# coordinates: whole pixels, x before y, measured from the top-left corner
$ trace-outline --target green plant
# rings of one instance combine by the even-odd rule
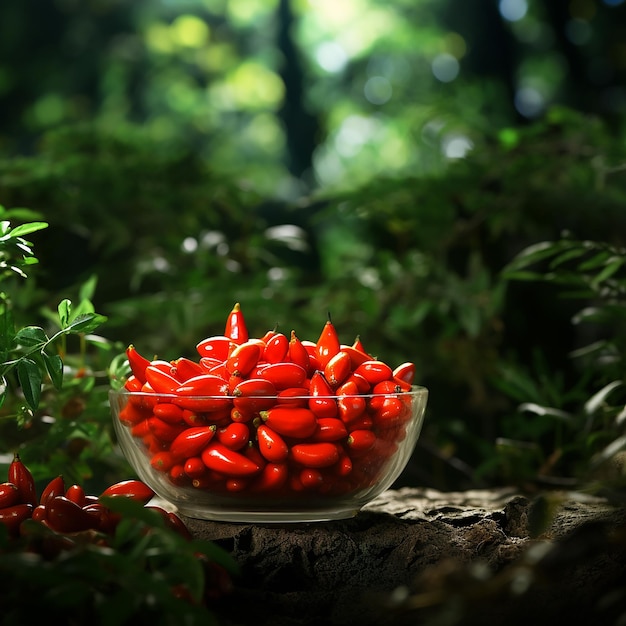
[[[89,529],[66,536],[52,523],[53,505],[47,506],[48,525],[30,518],[34,505],[44,502],[44,489],[39,499],[35,477],[52,484],[63,475],[72,487],[84,495],[84,479],[96,477],[99,493],[108,494],[101,486],[110,484],[114,447],[109,410],[105,400],[110,378],[124,376],[129,363],[116,356],[104,372],[94,372],[88,348],[95,345],[111,359],[112,344],[91,333],[107,319],[95,312],[92,300],[96,285],[95,276],[82,285],[77,306],[65,297],[55,311],[42,311],[49,327],[15,324],[10,278],[28,279],[25,269],[38,263],[31,244],[22,237],[47,227],[45,222],[32,220],[34,212],[1,209],[0,264],[0,305],[1,441],[3,459],[19,449],[22,457],[30,459],[28,470],[19,456],[12,457],[10,479],[21,484],[21,479],[12,478],[18,467],[28,479],[32,501],[18,506],[30,508],[28,518],[18,524],[0,523],[1,574],[3,579],[3,624],[22,624],[54,619],[66,623],[131,624],[199,624],[216,623],[210,604],[227,590],[235,565],[225,552],[210,542],[197,541],[168,527],[156,507],[146,507],[127,498],[105,498],[100,504],[121,517],[111,534],[97,529],[95,520],[78,505],[61,497],[58,502],[72,505],[72,512],[89,519]],[[9,218],[27,219],[26,223],[12,228]],[[57,514],[56,523],[65,519],[66,512]],[[77,350],[67,341],[77,337]],[[15,506],[2,511],[9,516]]]
[[[519,415],[505,440],[501,440],[500,452],[494,463],[499,466],[508,465],[507,457],[515,459],[530,470],[526,477],[539,480],[545,483],[579,485],[590,482],[622,489],[626,486],[626,474],[623,469],[622,451],[626,448],[626,380],[624,376],[624,362],[626,355],[626,248],[604,242],[575,239],[565,234],[560,240],[543,242],[527,247],[508,264],[503,273],[507,280],[546,282],[561,292],[562,297],[579,301],[582,305],[570,321],[578,331],[578,344],[571,354],[580,376],[575,386],[563,389],[554,373],[536,367],[533,376],[518,369],[502,370],[495,384],[519,403]]]
[[[96,313],[91,300],[96,282],[94,277],[81,287],[77,304],[66,298],[62,299],[55,312],[44,310],[43,316],[49,320],[47,326],[17,323],[15,319],[28,316],[28,301],[15,302],[16,280],[23,281],[29,277],[24,270],[38,264],[31,245],[23,236],[47,228],[47,222],[34,220],[35,212],[0,208],[3,219],[0,251],[4,272],[1,277],[0,328],[0,408],[2,412],[0,431],[5,452],[21,448],[39,480],[43,480],[50,472],[63,473],[69,477],[86,479],[93,475],[89,461],[97,463],[112,451],[111,430],[103,427],[103,421],[83,418],[89,396],[93,395],[94,407],[98,404],[98,392],[94,391],[98,377],[88,362],[88,346],[99,346],[107,354],[113,345],[92,332],[107,319]],[[31,219],[12,228],[10,218]],[[69,339],[79,342],[68,351]]]

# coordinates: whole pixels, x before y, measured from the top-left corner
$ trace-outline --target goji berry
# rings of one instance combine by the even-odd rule
[[[250,430],[246,423],[240,422],[231,422],[230,424],[218,430],[217,437],[220,443],[233,450],[241,450],[248,443],[250,435]]]
[[[340,348],[340,344],[336,330],[332,322],[329,317],[324,326],[315,346],[315,354],[319,365],[323,368],[333,356],[339,352]]]
[[[352,361],[348,352],[341,350],[330,358],[326,364],[323,372],[326,380],[333,389],[337,387],[344,382],[352,370]]]
[[[209,426],[200,426],[187,428],[178,434],[172,442],[170,446],[169,450],[175,461],[178,461],[199,455],[213,438],[217,429],[214,424]]]
[[[0,483],[0,509],[18,504],[19,498],[19,492],[18,488],[14,483],[10,482]]]
[[[302,439],[309,437],[317,430],[317,421],[314,413],[310,410],[306,408],[296,407],[285,407],[278,405],[268,410],[260,412],[260,417],[269,427],[280,435]]]
[[[210,358],[215,359],[219,362],[224,362],[228,357],[231,351],[236,345],[229,337],[221,335],[217,335],[203,339],[197,344],[196,349],[201,358],[201,364],[204,364],[203,358]]]
[[[314,443],[298,443],[293,445],[290,450],[290,459],[304,466],[312,468],[322,468],[334,465],[339,459],[339,450],[336,444],[326,442]]]
[[[415,364],[412,362],[406,362],[397,366],[393,371],[393,377],[402,380],[410,385],[412,385],[414,381],[416,370]]]
[[[19,497],[18,501],[22,504],[31,504],[34,508],[38,503],[35,481],[31,472],[22,461],[18,453],[15,453],[12,461],[9,466],[8,473],[8,481],[16,486],[19,493]]]
[[[120,481],[108,486],[100,495],[100,497],[126,497],[138,502],[147,503],[156,494],[148,485],[141,481],[136,479],[129,479]]]
[[[249,335],[245,320],[241,308],[240,303],[237,302],[227,317],[225,328],[224,335],[237,344],[242,344],[248,341]]]
[[[231,353],[227,359],[225,365],[226,369],[230,375],[236,374],[240,376],[247,376],[257,364],[260,358],[262,351],[261,345],[253,341],[247,341],[238,345]]]
[[[282,463],[288,459],[289,449],[283,438],[275,431],[265,424],[262,424],[257,427],[256,433],[259,452],[267,461],[275,463]]]
[[[270,339],[265,341],[266,344],[261,356],[262,360],[271,364],[284,362],[289,350],[289,341],[285,335],[281,333],[275,333]]]
[[[218,442],[213,442],[203,450],[201,457],[204,463],[209,469],[222,473],[229,477],[236,476],[246,476],[257,473],[260,469],[260,467],[240,452],[231,450]]]
[[[126,348],[126,354],[130,368],[133,374],[142,384],[146,382],[145,372],[146,368],[150,363],[149,359],[145,358],[136,350],[135,346],[131,344]]]

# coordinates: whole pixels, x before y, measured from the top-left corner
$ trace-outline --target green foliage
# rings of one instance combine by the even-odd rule
[[[22,328],[12,337],[6,336],[2,337],[3,345],[16,345],[15,352],[22,353],[11,360],[6,361],[7,353],[3,353],[2,388],[6,391],[0,398],[0,403],[4,402],[8,385],[6,377],[12,370],[16,368],[18,381],[28,407],[32,412],[38,409],[44,376],[48,375],[49,379],[56,390],[61,390],[63,382],[63,364],[60,354],[50,353],[55,341],[70,334],[86,333],[98,327],[107,318],[94,313],[79,313],[72,311],[71,302],[66,299],[59,304],[59,318],[60,330],[49,338],[43,328],[36,326],[29,326]],[[87,309],[86,301],[82,301],[82,308]]]
[[[581,341],[571,355],[579,366],[580,380],[576,387],[568,389],[555,389],[553,376],[545,370],[535,386],[519,371],[502,372],[501,386],[510,396],[520,400],[519,410],[523,419],[509,420],[509,434],[516,439],[507,441],[508,454],[512,451],[522,465],[534,467],[535,472],[548,481],[571,478],[575,484],[603,479],[603,489],[623,489],[626,485],[619,455],[626,448],[624,374],[624,357],[626,350],[626,248],[603,242],[575,239],[565,235],[561,240],[536,243],[522,251],[508,265],[502,274],[509,280],[549,282],[565,297],[581,302],[581,309],[572,317],[571,324],[581,328]],[[501,452],[498,464],[507,463],[505,454]],[[536,457],[533,464],[528,461],[528,452]]]
[[[113,446],[108,411],[100,411],[96,418],[99,393],[96,388],[96,377],[88,360],[88,348],[94,346],[105,355],[113,348],[111,343],[93,334],[94,330],[106,321],[106,317],[96,313],[91,301],[96,285],[94,277],[79,288],[79,299],[75,306],[69,298],[62,299],[55,311],[44,311],[45,325],[22,325],[15,322],[29,313],[19,309],[30,304],[15,297],[20,291],[15,280],[31,282],[35,277],[25,275],[24,268],[30,268],[37,263],[32,246],[23,236],[46,228],[48,223],[38,220],[39,214],[30,211],[0,208],[4,219],[2,226],[4,236],[0,237],[0,252],[5,270],[0,279],[2,298],[0,313],[0,438],[5,456],[19,448],[32,467],[33,474],[41,481],[62,473],[78,482],[93,476],[93,466],[101,464],[103,459],[110,455]],[[75,419],[83,414],[89,402],[93,403],[92,416],[84,420]],[[73,345],[68,356],[68,340],[78,340],[76,353]],[[27,220],[13,228],[9,218]]]
[[[97,11],[81,3],[44,3],[40,0],[0,5],[0,19],[10,34],[0,41],[1,57],[13,60],[0,69],[0,93],[4,105],[0,128],[1,154],[29,153],[46,131],[64,124],[96,120],[114,127],[137,119],[152,137],[168,147],[182,138],[223,174],[253,182],[268,195],[295,198],[302,188],[350,188],[375,176],[423,174],[443,170],[450,158],[482,144],[482,135],[511,124],[536,119],[551,105],[564,104],[617,119],[625,70],[617,50],[623,39],[623,2],[597,2],[584,11],[577,4],[554,8],[548,0],[525,3],[513,21],[505,18],[506,4],[450,0],[355,0],[306,2],[301,0],[226,2],[164,2],[100,0]],[[28,30],[32,37],[27,41],[15,34]],[[559,38],[549,33],[568,33]]]
[[[42,523],[29,519],[21,525],[18,537],[9,533],[8,527],[0,523],[0,574],[4,580],[2,623],[15,625],[55,619],[64,623],[125,624],[215,624],[217,620],[207,605],[224,591],[224,580],[237,573],[235,564],[226,553],[210,542],[191,540],[167,527],[160,513],[128,498],[102,498],[103,505],[121,518],[112,536],[94,531],[70,534],[57,533]],[[96,374],[89,370],[87,347],[92,345],[104,350],[110,359],[111,343],[92,334],[107,318],[96,313],[92,301],[97,282],[94,276],[80,287],[78,304],[63,298],[55,311],[42,311],[54,331],[31,325],[15,329],[10,290],[3,291],[0,325],[3,418],[0,427],[3,457],[18,446],[33,475],[41,483],[61,474],[68,482],[100,491],[111,481],[124,478],[119,469],[127,467],[119,458],[116,464],[107,398],[108,375],[117,376],[129,365],[114,357],[105,375],[107,384],[98,388]],[[6,288],[6,277],[14,272],[22,279],[27,277],[22,268],[36,262],[31,246],[22,236],[48,226],[42,222],[28,222],[12,229],[8,220],[1,222],[4,236],[0,238],[0,255],[6,268],[0,288]],[[78,369],[70,365],[77,355],[68,352],[67,338],[79,337]],[[0,207],[4,217],[31,217],[27,212],[9,212]],[[15,439],[15,445],[9,445],[9,436]]]

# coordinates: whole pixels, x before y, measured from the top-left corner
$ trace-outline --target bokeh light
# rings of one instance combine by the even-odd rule
[[[448,53],[443,53],[436,56],[433,60],[431,66],[433,74],[438,81],[446,83],[451,82],[456,79],[460,71],[460,65],[457,59],[452,55]]]
[[[527,0],[499,0],[499,10],[502,17],[508,21],[513,22],[520,20],[525,17],[528,10],[528,5]]]
[[[337,73],[344,69],[344,68],[348,62],[348,56],[342,46],[334,41],[324,41],[315,50],[315,58],[320,66],[326,71],[332,73]]]
[[[545,108],[546,103],[543,95],[539,89],[535,86],[530,85],[526,85],[521,87],[516,91],[514,103],[516,108],[520,114],[527,118],[534,118],[539,116]]]
[[[373,104],[378,105],[384,104],[391,99],[393,91],[391,84],[384,76],[373,76],[366,81],[364,88],[364,94],[367,100]]]

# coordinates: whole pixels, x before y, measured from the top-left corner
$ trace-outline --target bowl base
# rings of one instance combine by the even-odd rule
[[[299,523],[333,521],[353,518],[359,512],[359,508],[349,508],[330,511],[326,510],[302,510],[286,511],[274,510],[270,511],[252,510],[248,511],[242,510],[233,510],[209,511],[191,506],[177,506],[177,513],[187,517],[209,521],[239,523]]]

